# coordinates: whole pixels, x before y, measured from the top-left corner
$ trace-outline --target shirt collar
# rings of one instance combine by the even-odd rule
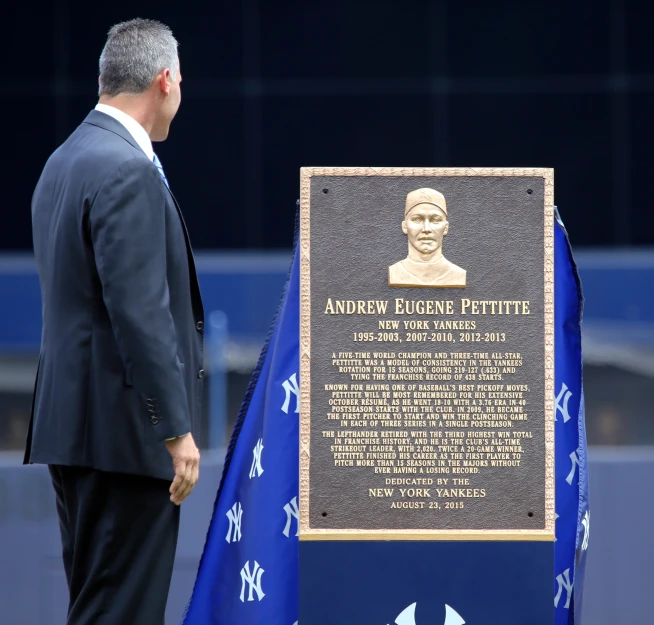
[[[152,143],[146,131],[134,118],[115,107],[99,103],[95,107],[95,109],[112,117],[124,126],[142,150],[152,162],[154,154]]]

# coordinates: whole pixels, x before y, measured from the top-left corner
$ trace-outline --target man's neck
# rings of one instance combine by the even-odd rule
[[[114,97],[104,96],[100,96],[99,103],[116,108],[131,117],[141,125],[150,137],[154,122],[153,115],[149,114],[147,104],[141,96],[132,96],[122,94]]]

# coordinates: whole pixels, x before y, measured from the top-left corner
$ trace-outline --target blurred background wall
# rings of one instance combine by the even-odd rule
[[[14,523],[0,539],[7,543],[25,520],[32,523],[56,569],[59,555],[49,488],[38,467],[19,469],[40,337],[40,291],[31,255],[30,196],[47,158],[97,102],[97,61],[110,25],[134,17],[151,17],[169,24],[180,42],[183,103],[166,142],[155,147],[183,210],[196,252],[208,319],[207,392],[202,447],[215,449],[213,476],[218,475],[222,451],[273,315],[289,265],[301,166],[522,166],[555,168],[555,200],[571,238],[586,297],[584,332],[586,416],[591,456],[591,506],[593,513],[585,625],[652,624],[644,589],[654,581],[654,569],[640,554],[654,551],[648,520],[654,509],[649,496],[654,456],[654,268],[654,212],[648,188],[654,128],[654,76],[653,13],[650,2],[621,0],[455,0],[247,0],[185,1],[118,0],[93,6],[79,0],[38,0],[5,6],[3,80],[0,84],[5,141],[0,236],[0,450],[0,525]],[[185,586],[173,589],[173,621],[188,596],[215,492],[215,483],[206,483],[186,517]],[[25,616],[28,602],[7,591],[0,605],[0,624],[42,623],[41,616]],[[0,554],[32,562],[20,540],[0,545]],[[36,500],[48,529],[29,515]],[[37,564],[23,564],[25,581],[30,579]],[[17,606],[5,620],[2,606]]]

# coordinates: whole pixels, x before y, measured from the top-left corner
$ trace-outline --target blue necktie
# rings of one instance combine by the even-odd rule
[[[153,157],[153,161],[157,168],[162,179],[166,185],[168,187],[170,186],[169,185],[167,180],[161,163],[158,157],[155,152]]]

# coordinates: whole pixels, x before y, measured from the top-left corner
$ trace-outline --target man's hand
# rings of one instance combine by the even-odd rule
[[[196,446],[191,433],[166,442],[167,448],[172,458],[175,476],[170,488],[171,495],[170,500],[177,505],[180,505],[183,500],[189,495],[197,482],[199,477],[199,470],[200,452]]]

